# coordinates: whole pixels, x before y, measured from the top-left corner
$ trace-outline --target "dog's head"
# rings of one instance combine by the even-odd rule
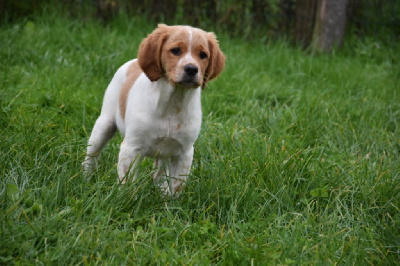
[[[165,75],[174,86],[182,86],[190,88],[196,88],[200,86],[204,88],[207,82],[218,76],[224,67],[225,63],[225,57],[219,47],[216,37],[214,33],[206,32],[200,29],[187,26],[168,26],[161,23],[149,36],[142,41],[139,50],[138,59],[140,67],[151,81],[156,81]]]

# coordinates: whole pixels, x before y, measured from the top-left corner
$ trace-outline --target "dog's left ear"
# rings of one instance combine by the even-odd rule
[[[138,54],[138,61],[141,68],[148,78],[152,81],[156,81],[161,78],[164,73],[162,65],[161,60],[162,47],[168,37],[169,33],[168,26],[164,24],[159,24],[157,29],[156,29],[143,40],[140,46]]]
[[[210,32],[207,35],[210,53],[209,65],[208,66],[205,72],[202,88],[204,89],[208,81],[209,81],[215,78],[220,74],[223,69],[225,65],[225,60],[226,60],[225,56],[220,49],[219,46],[218,42],[214,33]]]

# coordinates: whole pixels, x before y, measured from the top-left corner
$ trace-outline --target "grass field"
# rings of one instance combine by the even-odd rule
[[[103,94],[117,68],[136,55],[139,43],[157,24],[138,20],[129,21],[123,16],[106,27],[90,20],[78,21],[55,15],[0,26],[0,264],[194,264],[250,265],[279,264],[309,264],[314,265],[337,264],[365,264],[392,265],[400,262],[400,45],[393,43],[389,45],[372,39],[349,40],[343,50],[332,55],[317,55],[294,48],[283,42],[266,43],[229,38],[227,34],[218,31],[220,44],[228,59],[225,71],[203,91],[203,127],[196,145],[192,171],[186,189],[179,199],[165,201],[152,183],[152,160],[143,161],[138,181],[122,188],[117,183],[116,165],[121,136],[114,138],[102,154],[100,167],[91,180],[86,182],[80,167],[89,133],[100,111]]]

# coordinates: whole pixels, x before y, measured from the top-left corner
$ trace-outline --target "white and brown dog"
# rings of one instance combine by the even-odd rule
[[[134,171],[136,165],[142,161],[143,157],[153,157],[158,170],[154,178],[156,183],[160,185],[170,196],[180,191],[189,174],[193,159],[194,145],[200,130],[202,117],[201,104],[201,88],[205,87],[207,82],[220,74],[225,64],[225,56],[221,51],[214,34],[188,26],[169,26],[161,24],[149,36],[142,41],[139,49],[138,58],[125,63],[116,73],[106,91],[100,116],[96,122],[88,142],[87,155],[83,164],[84,170],[89,173],[96,165],[98,158],[103,147],[113,136],[118,128],[124,137],[120,149],[118,167],[119,180],[122,184],[131,178],[137,177]]]

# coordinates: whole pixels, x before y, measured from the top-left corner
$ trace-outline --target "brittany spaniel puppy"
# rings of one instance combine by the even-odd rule
[[[220,49],[215,35],[197,28],[186,26],[168,26],[161,23],[148,37],[143,40],[140,46],[137,59],[131,60],[118,69],[107,89],[105,94],[101,113],[95,124],[88,142],[87,155],[83,164],[85,172],[89,172],[96,166],[98,158],[103,147],[113,136],[118,128],[124,137],[119,153],[118,168],[119,181],[123,184],[127,181],[136,177],[135,167],[146,157],[155,158],[155,165],[158,169],[153,180],[167,193],[172,196],[180,191],[189,174],[192,163],[194,150],[193,146],[199,134],[202,119],[201,102],[201,92],[207,82],[218,76],[224,67],[226,58]]]

